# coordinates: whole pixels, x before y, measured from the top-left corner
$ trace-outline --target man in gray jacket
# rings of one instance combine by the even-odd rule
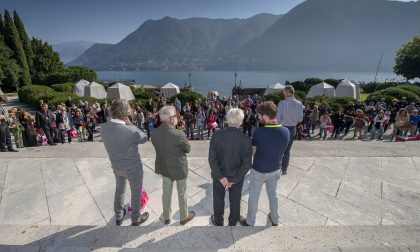
[[[165,106],[160,109],[159,114],[162,124],[156,129],[151,134],[152,143],[156,151],[155,170],[156,173],[161,175],[163,180],[163,194],[162,198],[163,202],[163,214],[165,226],[171,223],[171,202],[173,183],[176,180],[179,204],[180,220],[180,224],[184,225],[195,217],[194,211],[188,212],[187,201],[187,187],[188,165],[186,154],[190,152],[190,145],[185,135],[182,131],[176,129],[177,122],[176,109],[172,106]]]
[[[124,196],[128,179],[131,191],[131,205],[133,210],[131,214],[132,226],[138,226],[146,221],[150,215],[146,212],[142,214],[140,212],[141,193],[143,181],[143,169],[142,164],[138,150],[138,145],[147,142],[147,135],[137,127],[132,125],[128,117],[130,113],[130,106],[127,100],[116,99],[112,104],[111,109],[112,118],[110,122],[106,123],[102,126],[101,133],[102,140],[108,153],[116,180],[116,188],[114,202],[114,209],[116,217],[116,225],[121,225],[126,212],[124,205]]]

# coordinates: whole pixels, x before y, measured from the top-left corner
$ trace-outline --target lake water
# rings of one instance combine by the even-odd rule
[[[317,77],[323,79],[331,78],[340,79],[349,79],[364,82],[369,82],[375,79],[375,72],[322,72],[298,71],[276,72],[266,72],[260,71],[256,72],[250,71],[237,71],[237,82],[242,81],[242,87],[265,87],[268,85],[279,82],[284,84],[286,80],[291,82],[305,79],[311,77]],[[183,88],[185,82],[189,83],[188,72],[140,72],[118,71],[96,71],[100,80],[134,80],[138,83],[145,84],[162,86],[169,82],[171,82]],[[220,95],[225,96],[231,95],[235,81],[234,72],[226,71],[202,71],[200,72],[191,72],[191,81],[194,91],[198,92],[206,95],[209,91],[218,90]],[[379,81],[402,80],[402,78],[397,76],[391,72],[379,72],[377,79]]]

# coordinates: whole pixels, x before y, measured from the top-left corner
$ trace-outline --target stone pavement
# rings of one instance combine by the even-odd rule
[[[0,153],[0,245],[0,251],[32,250],[36,251],[47,250],[85,251],[93,248],[115,251],[120,247],[157,249],[168,248],[247,250],[260,248],[271,249],[295,249],[301,251],[420,251],[420,142],[399,143],[376,141],[297,141],[294,145],[288,174],[281,177],[278,185],[281,227],[268,229],[268,200],[264,188],[259,203],[256,228],[239,227],[231,228],[210,227],[209,217],[212,213],[212,183],[207,159],[208,151],[208,141],[192,141],[192,150],[188,157],[190,173],[188,179],[188,201],[190,209],[196,211],[197,217],[185,227],[179,227],[179,216],[175,189],[172,202],[173,220],[171,227],[165,227],[161,219],[162,209],[162,180],[154,171],[155,151],[150,143],[139,146],[144,168],[144,186],[150,198],[147,208],[151,216],[142,228],[114,227],[113,198],[115,183],[110,163],[100,138],[97,134],[93,143],[78,143],[21,149],[19,153]],[[246,215],[249,180],[245,180],[241,205],[242,213]],[[130,225],[130,220],[126,219],[123,225]],[[230,211],[226,204],[226,219]]]

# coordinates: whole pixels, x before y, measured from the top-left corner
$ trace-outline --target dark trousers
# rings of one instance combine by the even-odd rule
[[[217,225],[223,226],[224,220],[224,216],[225,201],[224,201],[226,190],[220,182],[213,180],[213,200],[214,220]],[[235,226],[239,220],[240,214],[240,207],[241,195],[243,184],[243,180],[238,183],[233,185],[229,190],[230,214],[228,219],[230,226]]]
[[[186,124],[186,134],[188,139],[191,135],[192,140],[194,135],[193,132],[193,124]]]
[[[86,128],[88,132],[88,136],[87,141],[93,141],[93,138],[94,126],[87,126]]]
[[[0,123],[0,149],[13,149],[13,145],[12,144],[10,131],[8,127],[8,125],[5,120],[2,120]]]
[[[252,131],[252,125],[244,125],[243,128],[243,134],[247,134],[248,131],[248,136],[251,137]]]
[[[53,143],[54,145],[54,142],[51,135],[51,129],[43,129],[45,135],[48,141],[48,144],[52,145]]]
[[[284,126],[289,130],[290,134],[290,139],[285,153],[284,154],[282,161],[282,171],[287,171],[289,165],[290,155],[291,148],[294,141],[294,138],[296,134],[296,126]]]

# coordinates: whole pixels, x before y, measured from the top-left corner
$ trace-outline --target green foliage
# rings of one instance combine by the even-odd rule
[[[296,90],[301,90],[306,93],[309,91],[311,86],[307,85],[304,82],[300,81],[294,81],[296,82],[292,82],[291,84],[295,89]]]
[[[371,82],[369,83],[364,84],[360,87],[362,88],[364,92],[369,93],[370,93],[381,90],[391,87],[397,86],[398,84],[399,83],[391,82],[383,83],[375,82]]]
[[[307,92],[306,92],[302,90],[296,90],[295,88],[295,97],[303,98],[306,97]]]
[[[23,45],[23,47],[28,64],[29,69],[32,69],[33,63],[33,54],[31,46],[31,42],[29,37],[24,27],[24,25],[16,11],[14,11],[14,15],[13,16],[15,25],[19,33],[19,36]]]
[[[385,98],[387,103],[389,104],[390,103],[392,99],[401,99],[402,97],[406,97],[408,102],[415,102],[419,100],[419,96],[414,92],[398,87],[392,87],[372,93],[367,97],[367,100],[370,100],[374,98],[377,99]]]
[[[35,85],[26,86],[21,88],[18,92],[19,100],[24,103],[29,104],[35,107],[39,107],[39,100],[42,100],[47,103],[51,105],[55,105],[65,103],[68,97],[72,97],[72,101],[77,104],[78,100],[87,101],[91,104],[96,101],[100,103],[104,103],[105,101],[112,102],[112,99],[99,99],[87,97],[79,97],[71,93],[65,92],[58,92],[47,86]]]
[[[80,80],[83,79],[90,81],[88,82],[96,81],[97,77],[96,73],[92,70],[85,67],[75,66],[70,66],[72,67],[65,68],[59,72],[52,73],[47,75],[40,75],[37,80],[37,83],[41,83],[48,86],[58,83],[69,83],[67,82],[75,83]]]
[[[146,89],[142,87],[136,87],[132,86],[130,87],[136,99],[146,100],[150,98],[154,99],[157,97],[156,93],[154,89]]]
[[[283,101],[284,97],[283,92],[276,92],[278,93],[274,93],[266,95],[263,98],[264,101],[272,101],[276,104],[278,104],[282,99]],[[300,90],[295,91],[295,98],[299,100],[306,96],[306,93]]]
[[[61,62],[59,54],[53,50],[51,45],[39,39],[33,38],[31,42],[33,54],[33,66],[31,70],[34,83],[43,83],[43,79],[47,76],[51,74],[57,73],[64,70],[64,64]],[[63,83],[68,81],[62,80],[53,83]],[[48,84],[53,84],[52,82]]]
[[[14,53],[14,57],[21,68],[21,73],[19,81],[20,86],[31,85],[31,80],[28,63],[25,55],[22,43],[19,36],[19,33],[9,12],[6,9],[5,14],[5,33],[4,35],[5,41],[8,46]]]
[[[182,92],[178,94],[175,96],[171,97],[171,100],[174,101],[176,97],[177,98],[181,101],[182,104],[185,104],[186,102],[190,102],[190,103],[195,101],[196,100],[203,99],[203,96],[196,92],[190,91],[188,92]]]
[[[66,83],[62,84],[55,84],[51,85],[51,88],[58,92],[71,93],[72,93],[74,88],[74,84],[72,83]]]
[[[420,78],[420,36],[415,36],[412,41],[405,44],[397,51],[397,55],[395,59],[396,63],[394,67],[394,72],[399,75],[401,75],[408,79]]]
[[[12,51],[7,47],[2,38],[1,36],[0,39],[0,85],[2,85],[2,90],[8,92],[14,91],[18,85],[19,83],[19,71],[20,71],[19,67],[16,63],[12,56]]]
[[[304,83],[307,85],[309,85],[309,89],[312,86],[323,82],[323,80],[318,78],[309,78],[305,79]]]
[[[322,104],[324,101],[328,103],[329,107],[333,109],[334,110],[336,110],[341,107],[342,108],[350,102],[355,102],[356,100],[350,97],[332,97],[318,96],[314,96],[316,97],[306,98],[307,105],[308,104],[311,106],[313,106],[316,101],[318,104]]]
[[[336,88],[340,83],[340,81],[336,79],[328,78],[330,79],[325,79],[324,82],[333,86]]]
[[[413,92],[414,93],[418,96],[420,97],[420,86],[415,85],[411,84],[405,84],[407,85],[402,85],[396,86],[400,89],[402,89]]]

